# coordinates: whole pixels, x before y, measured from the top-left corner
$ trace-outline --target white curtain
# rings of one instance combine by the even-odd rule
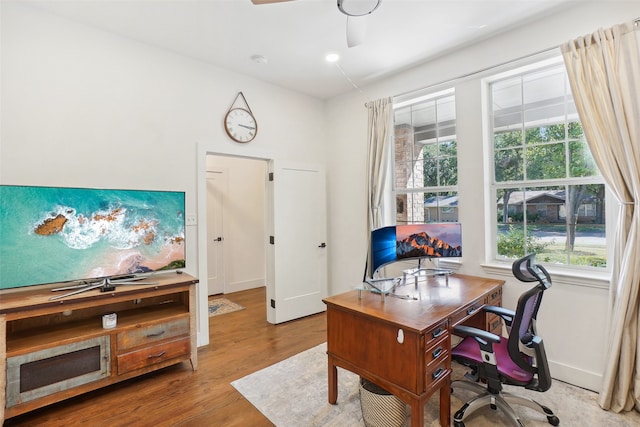
[[[390,159],[389,154],[390,146],[389,142],[392,138],[392,98],[385,98],[367,103],[368,113],[368,123],[367,138],[368,142],[367,175],[366,179],[367,187],[367,246],[370,251],[371,231],[384,225],[388,221],[386,213],[390,207],[385,206],[385,192]],[[370,269],[370,253],[368,253],[363,281],[373,273]]]
[[[569,41],[561,47],[576,105],[587,141],[600,170],[619,203],[619,208],[612,271],[607,341],[601,344],[608,351],[602,389],[598,402],[602,408],[618,412],[634,408],[640,409],[640,343],[639,338],[640,292],[640,55],[636,29],[633,21]]]
[[[368,136],[367,186],[368,208],[368,232],[385,224],[387,219],[385,213],[390,208],[384,205],[387,176],[389,167],[390,143],[392,136],[392,117],[393,105],[390,97],[367,103],[368,113]]]

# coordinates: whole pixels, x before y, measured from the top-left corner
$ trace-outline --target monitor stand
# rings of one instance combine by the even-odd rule
[[[434,268],[426,268],[422,267],[422,261],[420,258],[418,261],[418,267],[411,269],[403,270],[403,283],[406,284],[409,277],[414,277],[414,285],[417,290],[419,277],[423,275],[427,277],[444,276],[446,282],[446,286],[448,286],[448,276],[454,273],[450,269]]]
[[[93,282],[85,282],[80,284],[57,288],[52,289],[52,292],[72,290],[70,292],[49,298],[52,301],[100,288],[102,292],[109,292],[115,290],[117,285],[150,285],[157,284],[157,282],[138,282],[147,278],[143,276],[125,276],[123,277],[106,278]]]
[[[397,278],[391,278],[369,279],[369,278],[365,280],[365,283],[375,290],[377,292],[381,294],[385,294],[396,291],[394,290],[400,282]],[[392,286],[387,289],[383,289],[383,286],[380,285],[386,282],[393,282]]]

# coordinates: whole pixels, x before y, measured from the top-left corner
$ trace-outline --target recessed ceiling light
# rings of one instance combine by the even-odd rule
[[[339,56],[338,54],[334,53],[328,53],[325,58],[327,62],[333,63],[338,61],[340,57]]]

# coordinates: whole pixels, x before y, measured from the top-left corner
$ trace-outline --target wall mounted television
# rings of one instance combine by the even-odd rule
[[[369,275],[372,279],[381,267],[391,263],[400,261],[439,258],[462,257],[462,227],[460,223],[422,223],[420,224],[404,224],[379,228],[371,232],[370,263]]]
[[[0,185],[0,290],[60,282],[88,282],[124,276],[185,268],[185,193],[177,191],[131,190]]]

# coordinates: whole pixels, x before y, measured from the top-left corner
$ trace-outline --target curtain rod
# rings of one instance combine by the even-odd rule
[[[489,71],[493,69],[502,67],[511,63],[520,61],[532,58],[536,56],[548,53],[556,49],[559,49],[561,45],[557,45],[552,47],[519,57],[515,59],[503,62],[496,65],[490,66],[449,79],[424,87],[393,95],[392,98],[397,98],[409,95],[418,92],[442,85],[448,84]],[[640,16],[632,21],[636,29],[640,28]]]
[[[535,56],[545,54],[559,48],[559,45],[542,50],[510,60],[467,73],[462,75],[435,83],[421,88],[408,91],[398,94],[392,96],[392,98],[402,97],[438,86],[447,84],[483,73],[493,69],[502,67],[511,63],[516,62],[535,57]]]

